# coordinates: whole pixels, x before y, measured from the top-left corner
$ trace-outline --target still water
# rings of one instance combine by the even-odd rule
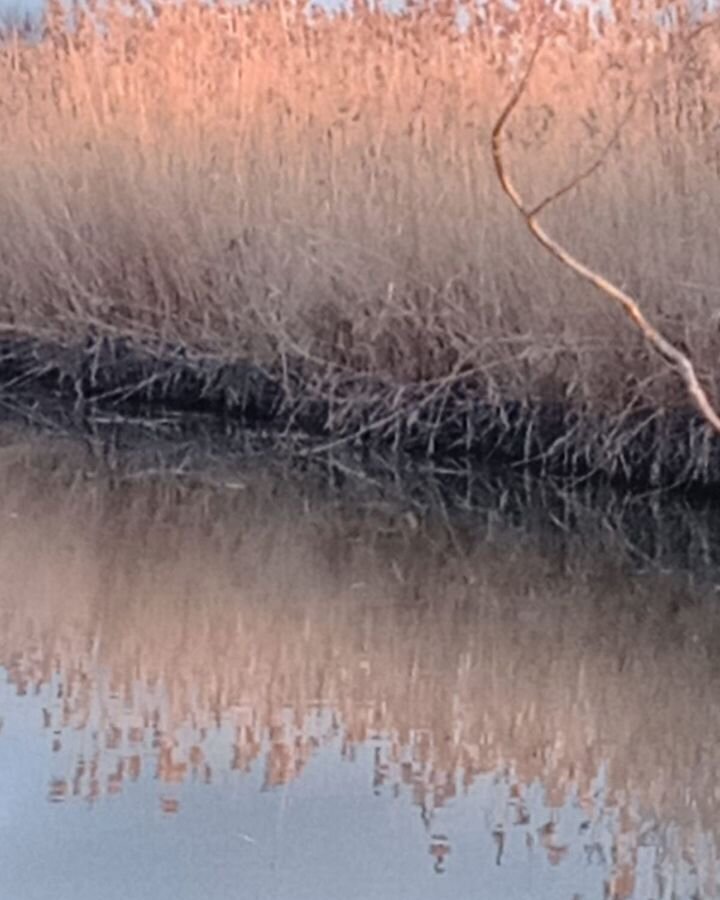
[[[720,809],[720,616],[707,527],[695,548],[704,566],[628,552],[629,541],[606,516],[495,509],[414,502],[372,486],[323,487],[316,478],[256,464],[211,477],[100,462],[79,444],[12,432],[0,435],[0,897],[15,900],[302,900],[386,900],[439,898],[628,898],[715,897],[720,883],[717,856]]]

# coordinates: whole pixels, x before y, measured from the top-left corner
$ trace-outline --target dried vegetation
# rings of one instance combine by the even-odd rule
[[[0,47],[0,348],[6,382],[50,385],[115,400],[134,396],[296,424],[335,441],[357,437],[429,453],[479,453],[565,472],[598,472],[635,482],[720,481],[718,442],[691,410],[682,386],[611,308],[534,244],[497,184],[489,148],[492,125],[539,30],[537,9],[511,14],[495,3],[461,29],[450,6],[418,7],[401,16],[357,8],[351,16],[297,15],[281,3],[240,7],[187,4],[76,9],[70,26],[59,9],[49,7],[43,36],[34,42],[9,33]],[[524,197],[541,199],[594,160],[632,100],[635,107],[601,169],[544,214],[549,227],[573,252],[630,291],[665,336],[688,352],[715,403],[720,389],[720,258],[716,246],[720,209],[720,41],[712,26],[687,46],[688,23],[659,29],[649,12],[615,5],[615,24],[590,23],[580,14],[556,13],[538,68],[507,133],[507,152]]]

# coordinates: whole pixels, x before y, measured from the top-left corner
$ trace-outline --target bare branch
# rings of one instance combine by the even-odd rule
[[[526,69],[515,90],[501,111],[492,131],[492,155],[497,176],[503,190],[523,217],[526,225],[537,241],[553,256],[616,303],[640,331],[647,342],[683,380],[691,400],[709,425],[720,435],[720,419],[698,377],[691,359],[662,335],[645,316],[633,298],[602,275],[580,261],[547,233],[538,220],[539,213],[576,186],[601,166],[617,139],[621,127],[627,120],[635,105],[635,98],[597,160],[585,170],[533,208],[528,208],[508,174],[502,154],[502,140],[505,125],[524,94],[544,41],[542,36],[536,44]],[[691,40],[706,27],[702,26],[692,34]]]
[[[637,103],[638,95],[634,94],[626,110],[606,143],[596,158],[591,164],[574,176],[571,180],[538,203],[528,214],[533,218],[537,216],[547,207],[555,202],[563,196],[573,190],[582,182],[588,178],[600,168],[615,145],[624,126],[631,117]]]

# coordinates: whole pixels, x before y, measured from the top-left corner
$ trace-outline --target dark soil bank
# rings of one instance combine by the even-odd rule
[[[490,402],[475,378],[403,385],[288,358],[269,368],[239,359],[229,361],[190,354],[184,347],[148,347],[123,338],[91,338],[71,346],[7,333],[0,341],[0,381],[5,397],[54,399],[81,408],[87,404],[137,415],[155,415],[160,411],[210,413],[252,429],[259,427],[276,431],[279,439],[298,434],[317,440],[319,446],[350,445],[476,467],[495,463],[567,478],[595,478],[638,490],[657,487],[707,491],[720,487],[720,442],[692,409],[639,409],[605,421],[562,402],[535,404],[510,400]]]

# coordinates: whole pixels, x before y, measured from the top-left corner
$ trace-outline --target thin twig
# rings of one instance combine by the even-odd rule
[[[645,316],[633,298],[602,275],[584,264],[547,233],[537,219],[539,213],[560,197],[567,193],[599,168],[617,140],[620,127],[624,124],[635,105],[635,99],[599,157],[592,165],[533,208],[529,208],[508,175],[502,153],[502,140],[505,125],[524,94],[544,41],[541,35],[532,53],[528,65],[515,90],[503,108],[492,131],[492,154],[497,176],[503,190],[521,214],[527,227],[535,238],[550,254],[606,295],[618,305],[640,331],[647,342],[683,379],[690,397],[700,413],[716,432],[720,435],[720,419],[698,377],[691,359],[662,335]],[[691,37],[696,37],[705,26],[701,26]]]
[[[639,96],[635,93],[610,137],[593,162],[577,174],[568,182],[540,201],[529,213],[532,218],[537,217],[543,210],[574,189],[581,183],[594,174],[604,163],[608,155],[618,141],[621,131],[632,115]]]

